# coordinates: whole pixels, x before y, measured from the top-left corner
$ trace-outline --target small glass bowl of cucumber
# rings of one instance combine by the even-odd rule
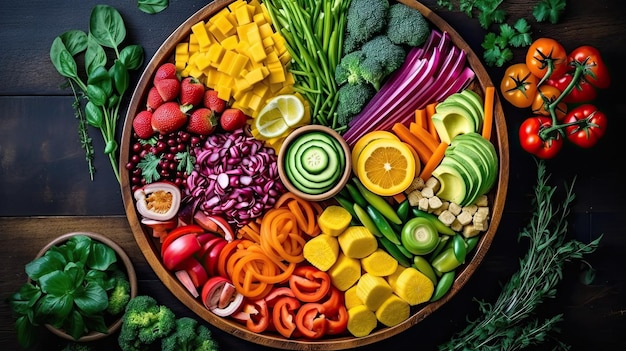
[[[331,128],[320,125],[307,125],[295,129],[284,141],[279,151],[278,168],[281,180],[288,190],[302,198],[311,201],[321,201],[326,200],[334,196],[345,186],[351,175],[351,153],[350,148],[343,138]]]

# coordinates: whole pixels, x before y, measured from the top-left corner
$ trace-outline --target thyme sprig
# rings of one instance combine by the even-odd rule
[[[520,268],[504,286],[497,300],[494,304],[478,300],[481,317],[471,322],[446,343],[439,346],[439,350],[474,350],[493,351],[519,350],[532,345],[539,345],[551,337],[551,333],[558,330],[557,324],[563,319],[561,314],[542,320],[534,314],[537,308],[545,299],[556,297],[556,287],[562,278],[565,263],[577,259],[595,251],[602,236],[587,244],[574,240],[567,239],[568,223],[567,218],[570,212],[570,206],[576,197],[573,191],[575,178],[567,189],[565,198],[560,205],[556,204],[554,198],[557,188],[547,184],[550,176],[546,174],[545,162],[541,160],[538,163],[538,177],[534,192],[535,197],[532,202],[534,211],[528,225],[519,232],[518,240],[525,238],[529,240],[529,248],[527,253],[520,261]],[[556,338],[557,348],[566,350],[570,347]]]
[[[93,139],[90,137],[88,129],[88,123],[84,114],[83,113],[83,107],[81,103],[81,99],[71,80],[68,78],[68,84],[73,92],[74,100],[72,105],[75,113],[75,116],[78,121],[78,129],[79,139],[81,146],[85,151],[85,158],[90,176],[90,180],[94,181],[94,175],[96,171],[94,164],[95,151],[93,145]]]

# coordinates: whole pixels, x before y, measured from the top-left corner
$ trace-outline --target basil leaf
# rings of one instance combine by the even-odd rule
[[[96,5],[93,9],[90,16],[89,29],[90,33],[99,44],[111,48],[117,48],[125,38],[126,34],[126,29],[122,17],[116,9],[107,5]]]
[[[124,65],[129,70],[136,70],[140,68],[143,63],[144,57],[144,53],[142,47],[138,45],[130,45],[123,48],[120,52],[119,59]]]
[[[118,145],[116,141],[114,140],[108,140],[106,143],[104,153],[106,154],[110,154],[116,151],[118,147]]]
[[[27,316],[21,316],[17,318],[15,324],[16,332],[19,344],[25,349],[28,349],[35,345],[36,341],[38,340],[37,336],[39,335],[39,327],[32,324]]]
[[[47,274],[58,270],[62,270],[65,265],[58,257],[54,257],[51,255],[44,255],[26,264],[25,271],[32,280],[38,280],[42,276]]]
[[[91,238],[85,235],[75,235],[70,238],[66,244],[67,247],[72,249],[67,253],[69,259],[74,262],[81,262],[85,263],[90,252],[92,242]]]
[[[107,61],[107,57],[106,53],[104,49],[94,38],[91,34],[88,37],[87,45],[87,49],[85,55],[85,68],[88,76],[91,76],[97,68],[105,66]]]
[[[102,109],[90,101],[85,105],[85,116],[88,124],[94,127],[99,128],[103,125],[103,119],[104,121],[103,113]]]
[[[87,34],[80,30],[70,30],[60,35],[62,41],[69,53],[73,56],[87,49]]]
[[[74,302],[78,308],[85,312],[88,315],[92,315],[105,310],[108,305],[108,296],[105,290],[100,285],[89,282],[86,286],[76,290],[74,294]]]
[[[109,268],[109,266],[117,261],[117,257],[114,250],[108,246],[102,243],[98,242],[94,242],[92,246],[92,250],[87,262],[88,266],[94,269],[101,270],[103,271]]]
[[[96,106],[101,107],[106,105],[107,99],[107,95],[105,91],[99,86],[94,85],[90,83],[87,87],[87,94],[89,101]],[[96,124],[91,124],[94,126],[98,126],[98,127],[102,124],[100,123]],[[87,118],[87,119],[89,123],[89,118]]]
[[[71,314],[66,319],[63,324],[63,329],[70,335],[75,339],[77,339],[85,334],[85,324],[83,316],[80,312],[76,310],[72,310]]]
[[[113,92],[113,84],[112,79],[107,69],[103,66],[97,66],[94,70],[89,76],[87,81],[88,85],[93,85],[97,86],[102,89],[105,95],[104,97],[103,97],[105,101]],[[104,106],[104,102],[103,104],[98,106]]]
[[[38,282],[41,287],[42,291],[51,296],[62,296],[74,290],[75,286],[71,276],[66,273],[67,272],[60,270],[62,271],[54,271],[44,275],[40,277]]]
[[[57,321],[62,321],[69,315],[73,308],[73,299],[71,294],[66,294],[58,296],[55,296],[51,294],[43,295],[38,306],[39,311],[48,312],[53,314],[49,315],[55,317]],[[51,324],[56,324],[55,321],[51,320]]]
[[[68,51],[60,37],[56,37],[53,41],[50,51],[50,55],[51,61],[58,72],[63,76],[69,78],[78,78],[77,65],[70,51]]]
[[[137,7],[142,11],[149,14],[155,14],[160,12],[166,9],[169,4],[169,0],[137,0]]]
[[[114,64],[110,69],[110,75],[112,79],[116,89],[119,95],[123,95],[126,90],[128,89],[129,83],[130,78],[129,73],[126,67],[120,60],[116,60]]]

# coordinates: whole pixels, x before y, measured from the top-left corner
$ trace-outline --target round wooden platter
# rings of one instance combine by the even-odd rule
[[[130,157],[132,130],[132,121],[135,115],[144,108],[147,95],[154,73],[158,66],[172,59],[176,44],[188,38],[192,26],[202,20],[206,20],[232,2],[232,0],[214,0],[184,22],[168,37],[148,64],[140,78],[132,96],[125,120],[122,136],[120,161],[121,177],[121,190],[127,218],[137,243],[146,259],[165,286],[182,302],[199,316],[214,326],[228,333],[251,342],[280,349],[301,350],[336,350],[347,349],[370,344],[389,338],[410,328],[424,319],[453,297],[461,289],[481,263],[491,244],[501,219],[507,192],[509,172],[509,154],[506,124],[500,100],[496,93],[494,107],[494,125],[491,138],[499,157],[499,172],[497,182],[488,195],[491,206],[491,215],[489,229],[481,235],[479,243],[466,263],[458,269],[454,284],[449,292],[440,300],[413,308],[411,316],[405,321],[393,327],[378,328],[368,336],[359,338],[344,336],[317,340],[287,339],[277,334],[265,333],[261,334],[250,332],[242,325],[228,319],[217,316],[205,308],[199,299],[193,298],[172,273],[166,270],[161,262],[158,243],[141,225],[132,194],[129,174],[125,167]],[[486,86],[494,86],[481,62],[466,42],[451,26],[435,13],[418,1],[401,0],[400,2],[417,9],[440,31],[449,33],[455,45],[466,52],[468,61],[476,76],[470,88],[482,95]]]

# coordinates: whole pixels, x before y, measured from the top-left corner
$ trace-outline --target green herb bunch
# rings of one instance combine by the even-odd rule
[[[508,24],[508,14],[501,6],[506,0],[461,0],[457,1],[445,0],[437,0],[437,4],[450,11],[457,10],[464,13],[471,18],[477,18],[481,27],[488,30],[495,26],[498,30],[486,33],[482,46],[484,50],[483,57],[487,65],[501,67],[513,58],[512,48],[527,47],[533,42],[530,22],[525,18],[514,19]],[[566,7],[566,0],[539,0],[532,6],[532,15],[538,24],[547,21],[552,24],[557,23]]]
[[[118,145],[116,138],[116,129],[123,97],[129,86],[129,71],[136,70],[143,64],[144,55],[142,47],[137,45],[129,45],[123,48],[119,48],[126,36],[126,29],[123,19],[117,10],[107,5],[96,5],[91,11],[88,34],[80,30],[70,30],[55,38],[50,49],[50,57],[54,66],[61,75],[67,78],[75,97],[74,106],[79,123],[79,130],[81,145],[85,149],[91,180],[95,171],[92,161],[93,155],[93,148],[86,129],[86,124],[100,130],[105,143],[104,153],[108,155],[116,178],[120,181],[119,167],[117,159]],[[80,56],[84,59],[84,73],[79,71],[76,59]],[[109,60],[109,54],[115,57]]]
[[[555,298],[556,288],[561,279],[565,263],[581,258],[596,249],[602,236],[587,244],[566,238],[568,226],[567,217],[570,212],[569,208],[575,197],[573,190],[574,181],[567,190],[566,197],[560,206],[555,206],[554,194],[557,188],[546,184],[549,178],[546,174],[545,163],[541,159],[538,163],[538,178],[533,201],[534,211],[528,225],[520,231],[518,239],[528,238],[530,244],[527,254],[521,260],[519,269],[504,286],[495,304],[478,301],[482,316],[469,324],[446,343],[440,346],[438,350],[469,350],[498,351],[519,350],[532,345],[538,345],[546,341],[562,319],[562,314],[541,321],[535,314],[537,308],[546,298]],[[568,345],[556,340],[561,349],[568,349]]]
[[[48,324],[64,331],[76,340],[92,331],[107,333],[108,325],[115,317],[119,318],[124,311],[125,305],[130,299],[130,286],[126,273],[118,266],[116,253],[112,248],[85,235],[73,235],[62,245],[52,246],[43,255],[26,264],[25,270],[30,280],[8,298],[8,302],[16,319],[15,325],[19,344],[27,349],[36,343],[39,327]],[[110,299],[115,296],[115,303],[124,305],[116,307],[116,316],[111,313]],[[119,291],[119,287],[123,287],[124,291]],[[119,298],[124,295],[124,299]]]

